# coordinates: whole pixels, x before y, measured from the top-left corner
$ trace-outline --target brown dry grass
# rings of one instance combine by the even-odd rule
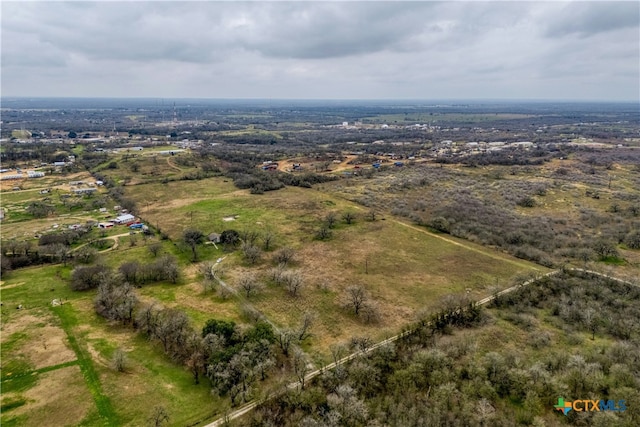
[[[367,335],[376,340],[392,335],[412,321],[418,312],[437,309],[440,299],[449,294],[468,294],[472,299],[490,295],[496,285],[504,287],[519,273],[530,271],[536,266],[487,249],[444,239],[414,227],[406,227],[393,221],[363,222],[334,232],[334,239],[329,242],[309,242],[297,252],[298,266],[304,274],[307,285],[299,298],[289,297],[283,289],[269,287],[263,296],[255,298],[255,306],[280,326],[296,328],[305,310],[318,313],[318,320],[312,332],[311,349],[327,357],[330,344],[348,341],[352,336]],[[351,285],[360,285],[365,287],[379,308],[381,323],[365,325],[345,308],[346,288]]]
[[[22,394],[28,403],[13,410],[10,415],[17,416],[26,415],[26,419],[20,424],[24,426],[59,426],[78,425],[89,413],[93,406],[92,396],[86,386],[79,366],[71,366],[61,369],[39,374],[37,384]],[[2,401],[18,397],[15,393],[7,393],[2,396]]]
[[[65,332],[55,324],[53,316],[46,312],[39,312],[35,315],[24,312],[24,314],[12,317],[11,322],[2,325],[2,341],[6,341],[12,334],[21,333],[26,335],[17,347],[8,352],[3,351],[3,357],[24,357],[34,369],[38,369],[76,360],[76,355],[68,346]]]

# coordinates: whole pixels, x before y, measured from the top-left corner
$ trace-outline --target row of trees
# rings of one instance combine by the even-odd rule
[[[117,271],[119,279],[124,282],[134,285],[140,285],[151,282],[168,281],[172,283],[176,283],[179,276],[179,267],[176,258],[171,255],[166,254],[157,259],[153,262],[145,264],[141,264],[136,261],[126,262],[120,265]],[[78,266],[71,272],[71,289],[78,291],[93,289],[97,288],[105,276],[112,276],[114,273],[111,268],[105,265],[99,264],[98,265]]]
[[[2,263],[2,268],[4,272],[19,268],[46,263],[65,263],[72,261],[79,263],[89,263],[93,261],[97,254],[96,250],[88,246],[84,246],[73,252],[71,246],[87,236],[90,230],[84,227],[77,230],[69,230],[61,232],[42,235],[36,244],[30,240],[21,241],[13,239],[2,242],[0,255]]]

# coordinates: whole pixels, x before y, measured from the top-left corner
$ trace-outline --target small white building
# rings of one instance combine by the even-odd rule
[[[19,174],[13,174],[3,175],[1,178],[0,176],[0,180],[11,180],[22,179],[23,177],[21,173]]]
[[[121,215],[115,218],[114,222],[117,224],[125,224],[131,222],[133,222],[135,219],[134,215],[128,214],[123,214],[125,215]]]

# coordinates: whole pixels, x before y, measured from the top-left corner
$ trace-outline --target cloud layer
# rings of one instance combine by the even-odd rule
[[[112,96],[242,98],[411,98],[415,99],[456,98],[638,100],[640,92],[640,3],[634,2],[272,2],[2,2],[2,96]]]

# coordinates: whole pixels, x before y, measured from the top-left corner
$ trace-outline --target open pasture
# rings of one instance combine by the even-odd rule
[[[245,191],[237,191],[221,178],[212,178],[195,183],[171,183],[129,187],[129,197],[140,195],[139,204],[144,207],[142,218],[166,233],[175,241],[180,241],[183,229],[197,228],[206,234],[230,229],[263,233],[268,230],[276,236],[272,249],[264,253],[256,265],[248,264],[239,251],[228,255],[224,262],[226,275],[222,278],[233,287],[244,272],[254,274],[266,287],[256,296],[222,301],[214,294],[206,296],[198,284],[200,278],[197,274],[185,279],[192,284],[179,288],[169,288],[161,298],[171,304],[186,305],[191,315],[199,320],[207,317],[197,313],[203,310],[233,320],[242,310],[233,304],[249,303],[281,328],[296,328],[305,312],[312,312],[317,318],[310,339],[303,345],[320,362],[328,361],[330,344],[344,343],[354,336],[369,336],[376,339],[392,334],[414,319],[417,312],[436,309],[441,298],[448,294],[467,294],[473,299],[491,294],[495,289],[507,286],[516,276],[532,272],[544,272],[544,268],[454,237],[433,234],[425,228],[413,226],[390,215],[379,215],[375,221],[365,220],[365,210],[351,202],[322,191],[292,187],[262,195],[252,195]],[[271,282],[268,271],[277,264],[272,260],[274,252],[283,247],[292,247],[296,254],[292,268],[304,276],[304,288],[298,297],[292,297],[281,287]],[[380,314],[380,322],[365,323],[345,308],[346,290],[351,285],[363,286]],[[316,241],[314,236],[327,215],[332,213],[338,218],[330,240]],[[213,261],[226,253],[216,251],[211,253],[201,247],[199,261]],[[354,224],[348,225],[341,218],[346,211],[357,215]],[[153,289],[144,292],[151,297]]]

